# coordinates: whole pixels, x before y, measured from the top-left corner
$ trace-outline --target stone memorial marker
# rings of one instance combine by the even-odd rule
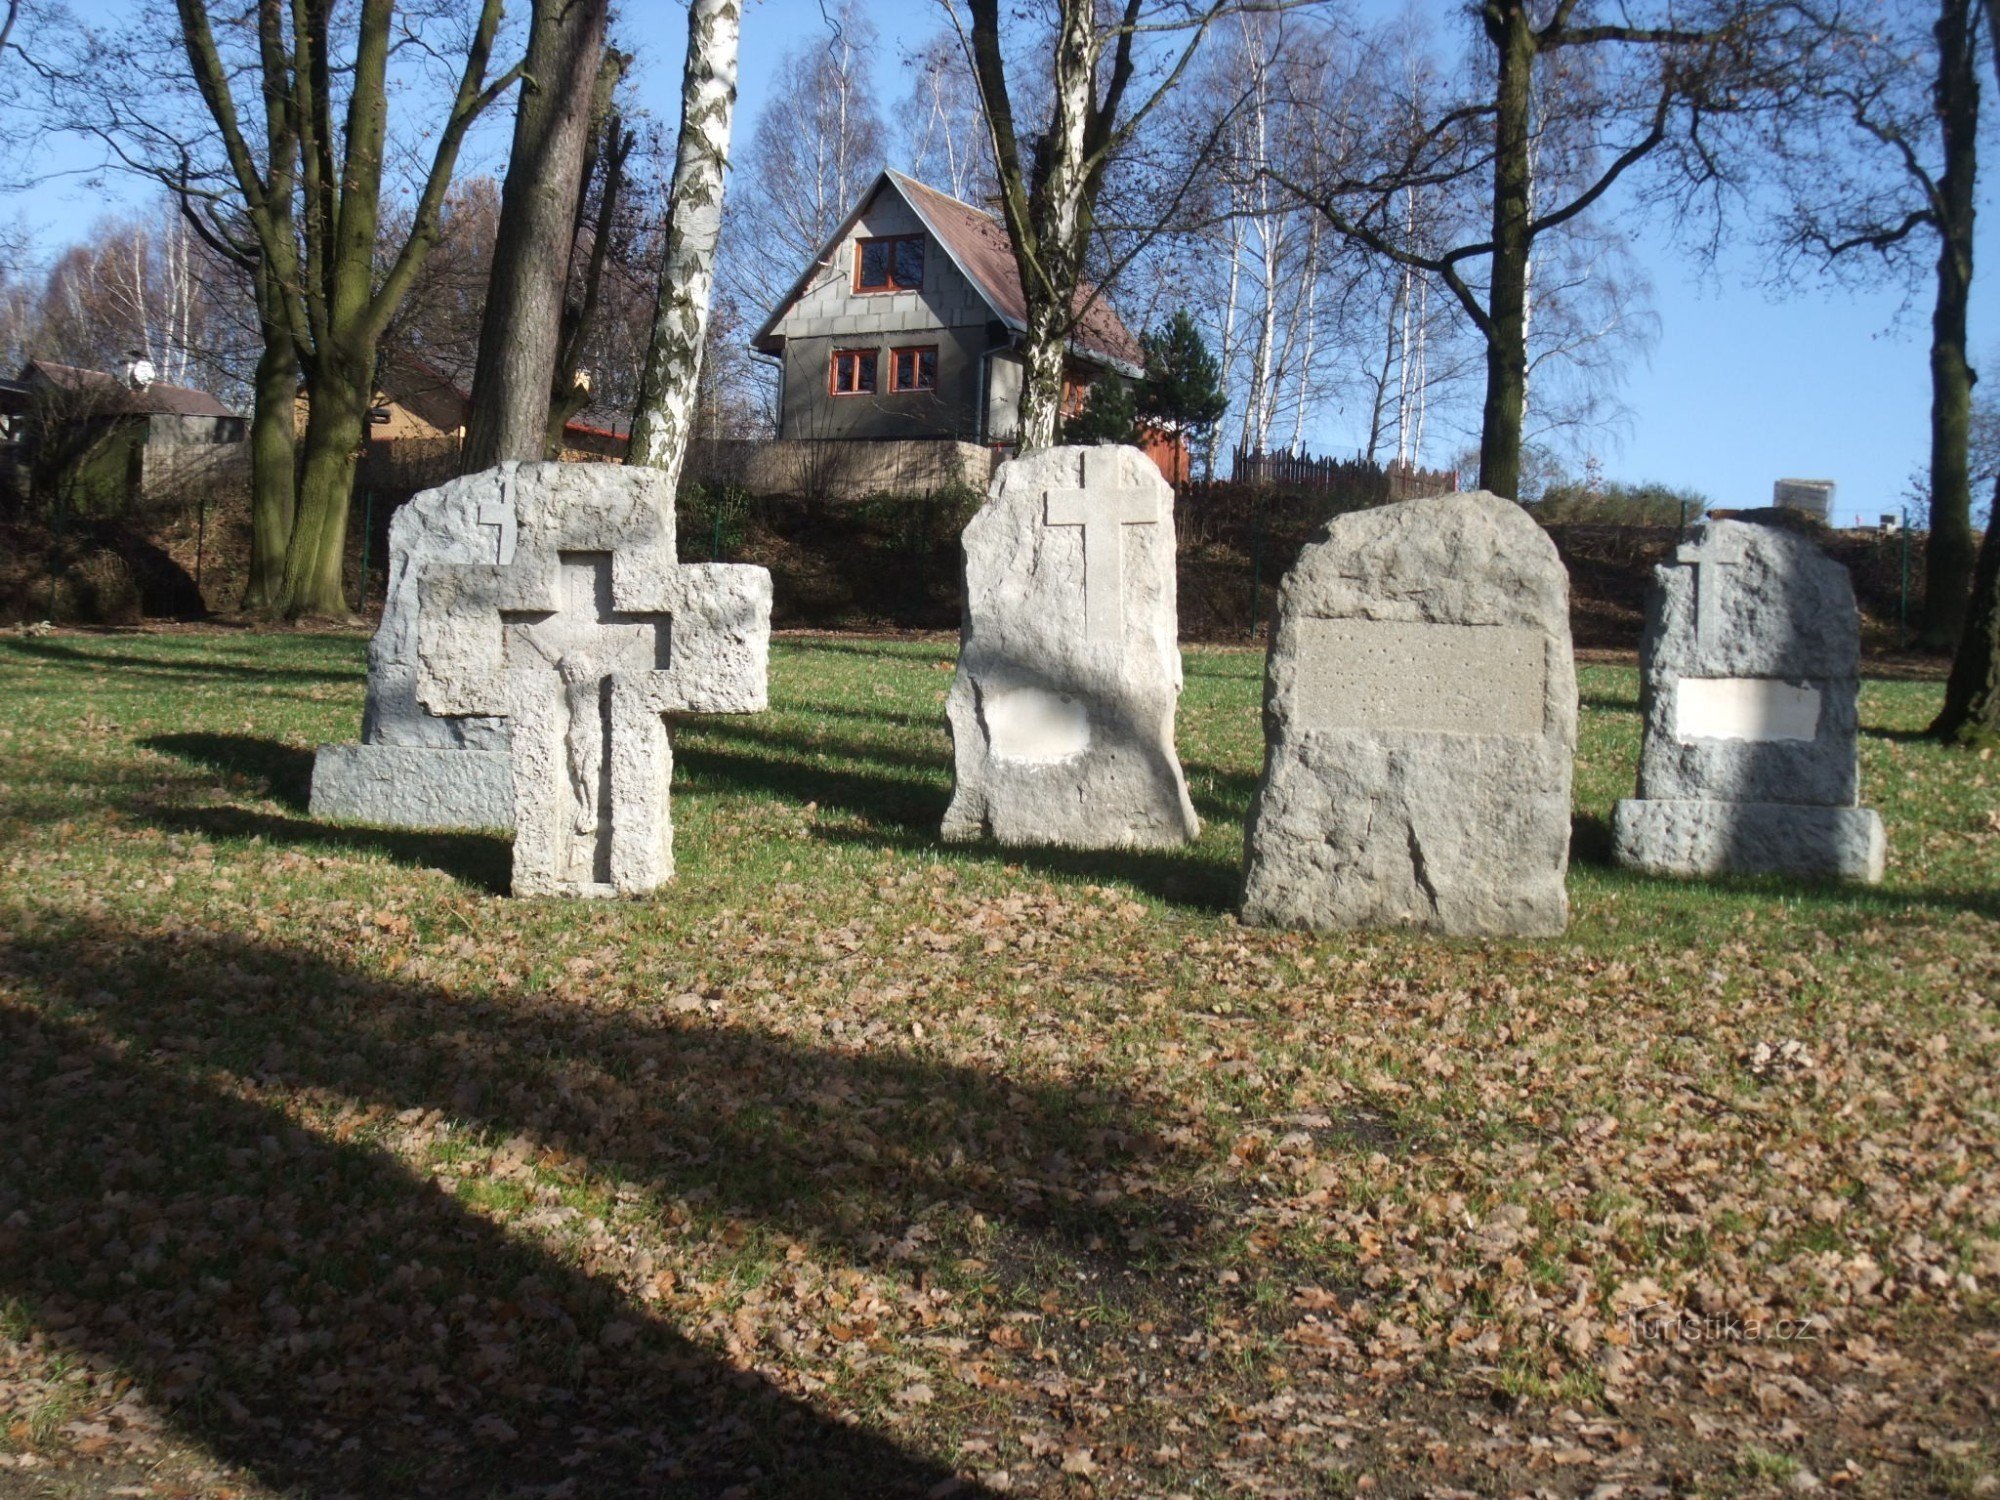
[[[1319,929],[1368,925],[1412,925],[1455,934],[1551,935],[1564,929],[1577,699],[1569,628],[1567,575],[1548,536],[1518,505],[1483,492],[1414,500],[1339,517],[1303,552],[1281,587],[1264,691],[1267,758],[1247,828],[1244,921]]]
[[[388,580],[384,612],[371,644],[361,743],[322,745],[315,758],[309,807],[314,816],[380,825],[431,829],[511,827],[513,817],[507,721],[490,715],[438,716],[421,705],[416,694],[419,581],[431,564],[508,564],[515,549],[514,488],[521,482],[519,465],[507,464],[494,474],[466,476],[419,494],[396,510],[390,523]],[[542,483],[530,465],[528,483]]]
[[[1643,742],[1637,798],[1620,801],[1614,816],[1614,850],[1621,864],[1656,873],[1694,875],[1733,872],[1881,879],[1886,851],[1879,815],[1857,805],[1859,620],[1847,570],[1824,555],[1810,538],[1783,527],[1720,519],[1709,522],[1656,573],[1642,645]]]
[[[946,708],[954,745],[955,787],[942,829],[946,839],[970,839],[988,831],[1004,844],[1087,847],[1166,846],[1195,837],[1199,827],[1174,748],[1174,715],[1182,681],[1177,631],[1173,494],[1151,461],[1135,448],[1104,445],[1045,449],[999,466],[986,501],[964,531],[965,620],[957,671]]]
[[[314,811],[325,811],[336,790],[381,784],[352,803],[416,826],[514,826],[514,893],[601,895],[649,891],[672,875],[671,750],[662,715],[677,712],[748,712],[765,707],[771,582],[762,568],[714,564],[681,566],[675,556],[672,498],[663,475],[647,468],[551,463],[511,465],[455,481],[410,502],[416,513],[396,553],[390,607],[371,651],[370,724],[419,741],[325,748],[315,772]],[[422,781],[413,790],[395,779],[413,762]],[[448,547],[437,534],[453,524],[463,541]],[[496,797],[489,766],[495,758],[505,773]],[[453,822],[416,822],[412,814],[449,816]],[[478,748],[464,748],[467,725],[477,734]]]

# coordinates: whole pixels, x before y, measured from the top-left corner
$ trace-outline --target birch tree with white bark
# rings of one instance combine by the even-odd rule
[[[690,7],[678,147],[668,207],[668,230],[660,287],[631,435],[628,461],[665,470],[671,487],[677,488],[696,414],[702,354],[711,312],[736,96],[742,0],[694,0]]]
[[[1024,366],[1017,439],[1024,453],[1055,443],[1070,343],[1097,300],[1151,237],[1146,231],[1130,236],[1090,285],[1085,273],[1098,242],[1098,207],[1113,163],[1181,83],[1217,21],[1240,10],[1272,8],[1233,0],[1130,0],[1102,13],[1092,0],[1056,0],[1032,49],[1013,50],[999,0],[941,0],[971,57],[993,152],[1001,206],[1023,292],[1026,326],[1019,343]],[[1155,229],[1176,219],[1194,183],[1190,175],[1156,193]],[[1022,57],[1040,58],[1047,73],[1031,79],[1022,72]],[[1046,112],[1031,106],[1046,89]],[[1201,159],[1201,142],[1188,155]]]

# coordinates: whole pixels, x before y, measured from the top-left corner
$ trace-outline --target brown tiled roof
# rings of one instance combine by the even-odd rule
[[[884,172],[927,225],[947,252],[1002,320],[1017,329],[1026,325],[1025,298],[1010,238],[1003,224],[989,214],[892,170]],[[1132,367],[1143,366],[1143,351],[1104,298],[1091,286],[1080,287],[1074,304],[1085,309],[1072,341],[1084,353]]]
[[[22,372],[23,381],[33,381],[37,376],[49,385],[65,391],[104,393],[103,412],[122,414],[158,414],[197,417],[231,417],[237,415],[208,392],[156,382],[135,390],[110,373],[37,360],[29,362]]]

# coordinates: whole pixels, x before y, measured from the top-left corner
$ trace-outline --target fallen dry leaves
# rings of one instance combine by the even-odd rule
[[[1314,1494],[1993,1493],[2000,1367],[2000,956],[1992,907],[1911,880],[1877,900],[1807,906],[1766,890],[1714,893],[1695,933],[1638,920],[1652,887],[1584,888],[1571,940],[1513,945],[1242,931],[1223,913],[1151,898],[1154,866],[1115,880],[978,850],[942,864],[927,842],[817,843],[782,796],[728,780],[692,743],[682,837],[699,848],[703,816],[738,830],[743,869],[694,868],[670,900],[584,907],[504,901],[469,880],[491,851],[437,840],[327,842],[253,789],[209,781],[125,738],[73,775],[81,790],[52,817],[16,776],[0,809],[0,1489],[49,1478],[163,1494]],[[6,754],[53,756],[61,720],[28,720]]]

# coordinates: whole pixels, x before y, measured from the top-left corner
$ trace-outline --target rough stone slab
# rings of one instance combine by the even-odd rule
[[[656,471],[615,466],[547,464],[472,476],[510,494],[516,536],[510,562],[429,566],[419,578],[415,651],[417,702],[433,715],[501,717],[510,722],[515,894],[596,896],[647,892],[669,879],[674,871],[669,797],[672,757],[663,715],[678,712],[748,712],[765,707],[771,589],[765,569],[733,565],[680,566],[675,556],[671,492]]]
[[[389,566],[384,611],[368,652],[368,687],[362,726],[362,743],[507,751],[509,738],[505,720],[494,716],[442,716],[426,710],[416,695],[419,588],[424,571],[432,564],[505,564],[512,561],[516,533],[508,500],[486,476],[466,476],[416,495],[393,513],[389,530]],[[518,485],[521,465],[502,469]]]
[[[1771,802],[1852,807],[1858,796],[1858,615],[1847,570],[1824,555],[1810,538],[1780,527],[1725,520],[1707,522],[1656,571],[1641,647],[1644,738],[1637,794],[1643,799]],[[1789,693],[1811,695],[1816,712],[1810,737],[1791,733],[1775,717],[1759,728],[1745,720],[1721,727],[1699,710],[1726,692],[1746,697],[1759,691],[1774,699]]]
[[[1616,806],[1613,829],[1615,855],[1620,864],[1650,873],[1666,875],[1773,874],[1880,882],[1886,863],[1886,839],[1882,822],[1874,809],[1777,803],[1623,799]]]
[[[311,816],[378,826],[420,829],[507,829],[514,821],[510,754],[506,751],[412,745],[347,744],[322,745],[315,757],[309,808]]]
[[[947,715],[953,739],[955,784],[942,835],[956,841],[988,833],[1004,844],[1095,848],[1170,846],[1193,838],[1199,827],[1174,748],[1174,718],[1182,679],[1177,630],[1173,494],[1149,459],[1136,448],[1102,445],[1042,450],[999,466],[984,504],[964,531],[965,623]]]
[[[1281,587],[1264,691],[1267,758],[1247,829],[1244,921],[1315,928],[1406,924],[1456,934],[1553,935],[1564,928],[1577,700],[1568,619],[1568,579],[1550,540],[1516,503],[1476,493],[1410,501],[1337,518],[1303,553]]]

